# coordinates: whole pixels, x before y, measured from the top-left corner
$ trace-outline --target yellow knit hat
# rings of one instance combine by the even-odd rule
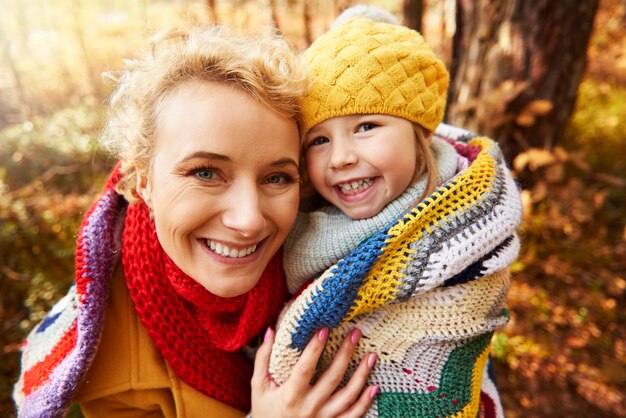
[[[319,37],[305,53],[312,81],[311,90],[302,100],[303,114],[303,132],[330,118],[354,114],[381,114],[399,117],[415,122],[433,132],[442,120],[445,107],[449,76],[444,64],[435,54],[419,33],[404,26],[373,21],[363,17],[353,17]]]

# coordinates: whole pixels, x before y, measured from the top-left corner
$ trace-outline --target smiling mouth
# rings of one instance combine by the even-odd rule
[[[360,192],[366,189],[372,185],[375,179],[372,178],[365,178],[349,182],[337,184],[337,188],[344,194],[355,194]]]
[[[232,249],[227,246],[223,244],[212,241],[207,239],[206,242],[207,246],[214,252],[219,255],[226,257],[233,258],[242,258],[247,256],[255,252],[258,245],[256,244],[247,248],[241,249]]]

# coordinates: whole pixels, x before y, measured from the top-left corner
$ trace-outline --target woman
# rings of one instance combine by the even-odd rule
[[[224,27],[182,33],[173,31],[155,40],[151,54],[130,63],[117,80],[103,142],[120,161],[107,181],[103,193],[85,217],[77,238],[76,283],[25,341],[21,375],[14,392],[19,417],[63,416],[72,402],[78,402],[86,418],[103,416],[228,417],[241,416],[251,409],[251,357],[245,350],[276,317],[286,296],[279,250],[296,216],[299,193],[298,99],[306,87],[304,68],[284,41],[272,35],[240,37],[229,34]],[[333,393],[339,379],[343,376],[358,339],[348,338],[336,358],[335,367],[313,387],[308,383],[328,333],[322,329],[300,362],[294,378],[279,387],[266,380],[266,364],[256,367],[255,418],[294,411],[310,416],[360,416],[371,403],[370,391],[359,395],[372,365],[369,355],[346,389]]]

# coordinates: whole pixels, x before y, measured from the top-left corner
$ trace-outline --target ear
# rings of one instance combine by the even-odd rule
[[[147,177],[141,176],[137,179],[136,191],[137,193],[150,209],[152,209],[152,201],[151,197],[152,191],[151,183]]]

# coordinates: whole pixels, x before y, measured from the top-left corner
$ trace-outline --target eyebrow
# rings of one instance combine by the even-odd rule
[[[185,163],[191,160],[198,159],[207,159],[223,161],[231,162],[233,160],[231,158],[225,155],[220,154],[206,151],[196,151],[184,157],[179,163]],[[296,168],[298,168],[298,164],[294,160],[290,158],[282,158],[277,160],[270,163],[270,166],[276,167],[280,167],[288,165],[292,165]]]
[[[293,165],[297,170],[298,166],[298,165],[293,159],[289,158],[282,158],[271,163],[270,166],[279,167],[280,167],[288,165]]]
[[[198,159],[208,159],[224,161],[232,161],[229,157],[221,154],[205,151],[196,151],[184,157],[179,163],[185,163],[191,160]]]
[[[309,130],[306,134],[305,136],[308,137],[315,134],[315,133],[321,129],[319,126],[315,126]]]

